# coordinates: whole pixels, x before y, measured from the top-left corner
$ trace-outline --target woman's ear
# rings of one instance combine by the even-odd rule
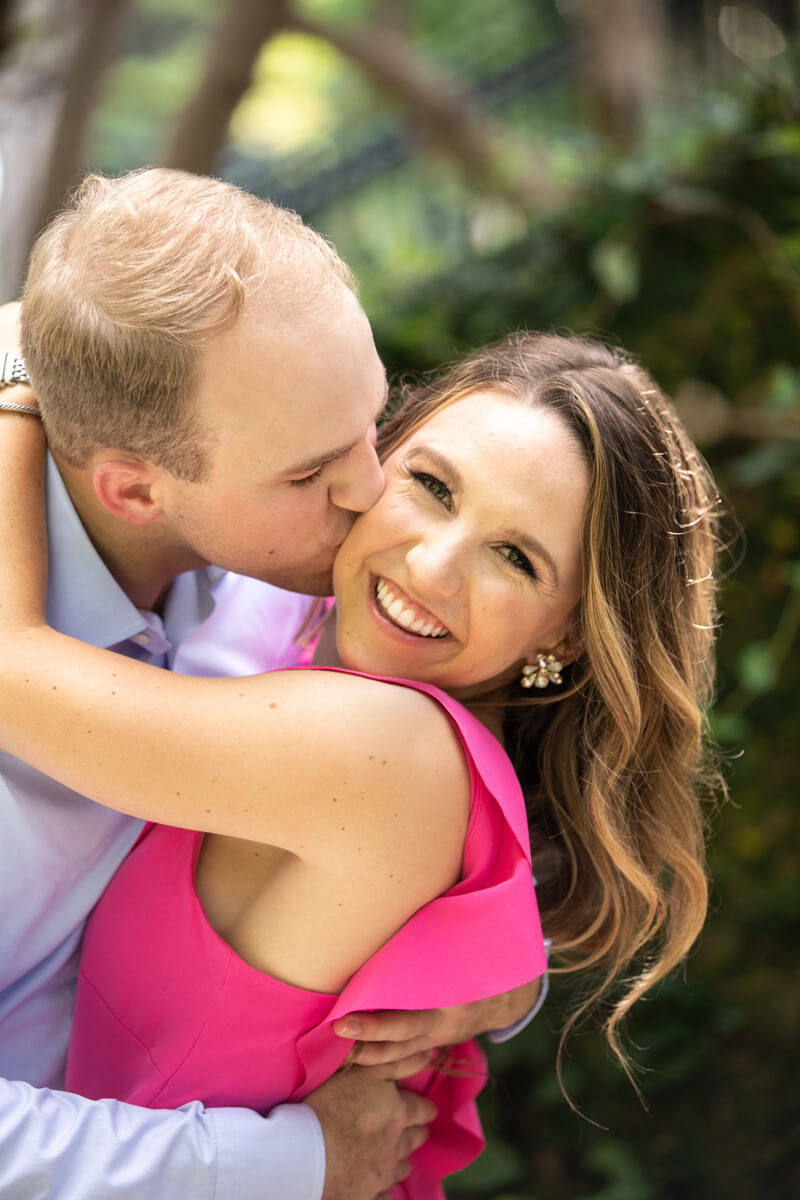
[[[95,494],[104,508],[114,516],[136,525],[148,524],[157,518],[162,510],[159,483],[161,473],[159,469],[141,460],[130,458],[120,459],[101,459],[92,469],[92,483]]]
[[[568,635],[557,644],[550,652],[554,654],[558,660],[565,665],[569,665],[579,657],[583,650],[583,645],[576,630]]]

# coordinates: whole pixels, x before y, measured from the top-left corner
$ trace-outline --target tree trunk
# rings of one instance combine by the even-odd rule
[[[81,149],[98,81],[109,60],[117,25],[128,0],[20,0],[13,12],[0,79],[0,300],[14,299],[19,293],[29,249],[47,219],[60,207],[79,170]]]
[[[231,0],[214,39],[204,75],[199,88],[181,116],[165,154],[166,165],[199,174],[213,173],[216,159],[225,143],[232,114],[251,83],[254,66],[263,44],[287,25],[287,8],[285,0]]]
[[[594,0],[586,6],[581,22],[586,53],[579,60],[588,85],[598,126],[622,147],[634,144],[641,130],[643,121],[663,80],[668,41],[664,11],[660,0]]]

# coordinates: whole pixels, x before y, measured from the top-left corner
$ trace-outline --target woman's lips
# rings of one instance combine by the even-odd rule
[[[440,639],[448,636],[450,631],[428,610],[410,599],[395,583],[379,576],[376,580],[375,589],[375,598],[377,606],[384,617],[394,625],[405,632],[424,638]]]

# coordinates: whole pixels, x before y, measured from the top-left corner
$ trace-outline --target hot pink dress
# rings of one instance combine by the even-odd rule
[[[531,870],[527,827],[522,794],[510,763],[500,744],[467,710],[434,687],[388,679],[424,692],[444,708],[461,739],[471,776],[471,814],[465,842],[462,878],[451,890],[422,907],[350,980],[339,996],[291,986],[248,966],[210,927],[194,889],[194,869],[203,835],[169,827],[152,826],[118,871],[90,919],[84,945],[66,1080],[67,1088],[93,1098],[111,1097],[150,1107],[176,1107],[195,1099],[211,1106],[248,1106],[264,1113],[280,1102],[301,1100],[338,1069],[352,1044],[332,1034],[331,1022],[353,1011],[431,1008],[458,1004],[501,993],[537,977],[547,968]],[[440,1200],[442,1177],[465,1166],[481,1152],[483,1141],[474,1100],[486,1080],[485,1058],[475,1041],[450,1048],[446,1069],[429,1069],[404,1084],[431,1097],[440,1111],[427,1143],[412,1156],[413,1174],[392,1192],[393,1200]]]

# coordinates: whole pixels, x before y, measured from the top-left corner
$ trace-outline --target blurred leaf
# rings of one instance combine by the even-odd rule
[[[750,140],[750,144],[755,154],[772,155],[786,155],[797,156],[800,152],[800,123],[794,122],[780,127],[774,127],[754,136]]]
[[[784,573],[786,581],[793,590],[800,590],[800,562],[796,561],[790,561],[783,564]]]
[[[709,717],[711,731],[716,740],[725,745],[740,744],[745,741],[751,730],[751,725],[747,718],[738,715],[728,714],[721,710],[713,710]]]
[[[604,289],[614,300],[623,303],[632,299],[638,294],[640,283],[640,264],[638,256],[630,242],[615,236],[609,236],[594,247],[590,255],[590,262],[593,272]]]
[[[765,693],[769,691],[774,687],[778,677],[778,670],[768,643],[762,642],[751,644],[745,647],[739,658],[739,672],[741,681],[744,687],[754,695]]]
[[[767,396],[767,403],[770,408],[776,411],[785,411],[800,406],[800,370],[791,367],[783,363],[779,363],[774,367],[770,387]]]

